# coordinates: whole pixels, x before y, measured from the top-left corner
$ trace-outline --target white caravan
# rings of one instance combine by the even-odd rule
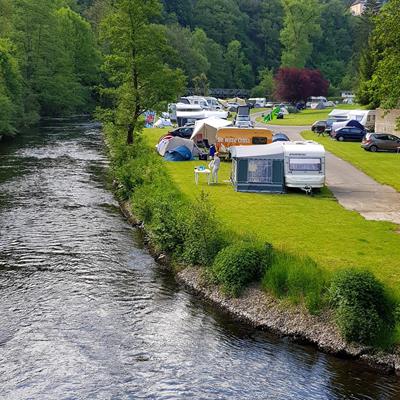
[[[367,128],[374,130],[375,126],[376,112],[375,110],[345,110],[335,109],[329,114],[329,118],[333,118],[339,121],[344,121],[355,120]]]
[[[285,185],[288,187],[299,188],[309,193],[315,188],[322,188],[325,184],[325,150],[323,146],[313,141],[297,141],[293,142],[281,142],[284,150],[284,163]]]

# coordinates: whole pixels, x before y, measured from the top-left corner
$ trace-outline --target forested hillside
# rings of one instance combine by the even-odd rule
[[[161,56],[157,62],[184,73],[187,87],[230,88],[244,88],[259,96],[271,95],[273,77],[281,66],[318,69],[330,83],[330,95],[334,96],[344,89],[357,90],[361,80],[360,97],[364,103],[378,104],[386,92],[378,90],[373,82],[373,74],[389,74],[381,60],[384,55],[379,49],[394,42],[387,43],[387,38],[396,34],[396,22],[386,36],[384,18],[390,18],[387,12],[377,19],[379,9],[377,0],[370,0],[364,17],[352,17],[349,12],[349,0],[149,0],[141,2],[157,12],[146,15],[146,23],[155,28],[159,37],[144,36],[148,44],[157,41]],[[19,127],[35,123],[43,116],[56,116],[91,111],[106,89],[118,85],[110,79],[107,62],[101,69],[102,59],[113,51],[104,33],[111,28],[104,29],[109,14],[125,4],[129,4],[129,0],[0,0],[0,135],[13,134]],[[391,0],[387,6],[396,9],[398,1]],[[373,35],[382,38],[374,41]]]

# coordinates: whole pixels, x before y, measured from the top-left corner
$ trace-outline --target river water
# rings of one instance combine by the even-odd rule
[[[379,374],[364,365],[322,354],[310,346],[295,344],[267,333],[259,332],[238,323],[196,298],[176,284],[170,274],[157,265],[143,247],[140,234],[129,226],[120,214],[107,177],[108,165],[100,132],[94,123],[75,121],[52,121],[8,144],[0,143],[0,399],[190,399],[400,399],[400,378]]]

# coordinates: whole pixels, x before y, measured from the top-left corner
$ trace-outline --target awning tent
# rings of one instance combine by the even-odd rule
[[[169,151],[171,151],[181,146],[186,146],[192,154],[194,146],[194,142],[191,140],[178,137],[175,137],[167,136],[160,140],[160,141],[158,145],[157,146],[157,150],[160,155],[163,156]]]
[[[232,122],[219,118],[214,117],[210,117],[202,120],[196,121],[194,130],[190,140],[197,141],[207,140],[210,145],[216,143],[216,136],[218,129],[223,127],[232,126]]]
[[[231,147],[232,165],[232,182],[236,191],[243,192],[259,192],[282,193],[285,191],[284,175],[284,149],[281,142],[267,145],[243,146]]]
[[[355,120],[345,120],[347,121],[342,121],[333,123],[332,126],[332,131],[333,129],[335,131],[339,129],[347,126],[352,127],[356,127],[362,129],[364,129],[364,126],[359,122]]]

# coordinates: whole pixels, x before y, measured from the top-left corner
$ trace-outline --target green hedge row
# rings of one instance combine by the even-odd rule
[[[393,342],[396,303],[389,295],[383,286],[370,272],[357,270],[345,270],[329,275],[309,258],[291,254],[273,249],[270,245],[254,238],[243,238],[221,229],[212,206],[204,193],[195,203],[187,199],[177,189],[168,175],[161,159],[148,145],[138,138],[133,146],[126,146],[123,137],[119,135],[117,130],[109,126],[105,129],[111,150],[113,174],[120,184],[119,196],[130,201],[135,215],[143,221],[154,245],[161,251],[166,252],[179,264],[204,267],[205,275],[213,282],[220,285],[222,290],[229,295],[238,296],[251,282],[261,282],[264,290],[280,298],[286,298],[294,304],[304,304],[312,314],[328,308],[333,310],[337,324],[345,340],[376,345],[386,345]]]

